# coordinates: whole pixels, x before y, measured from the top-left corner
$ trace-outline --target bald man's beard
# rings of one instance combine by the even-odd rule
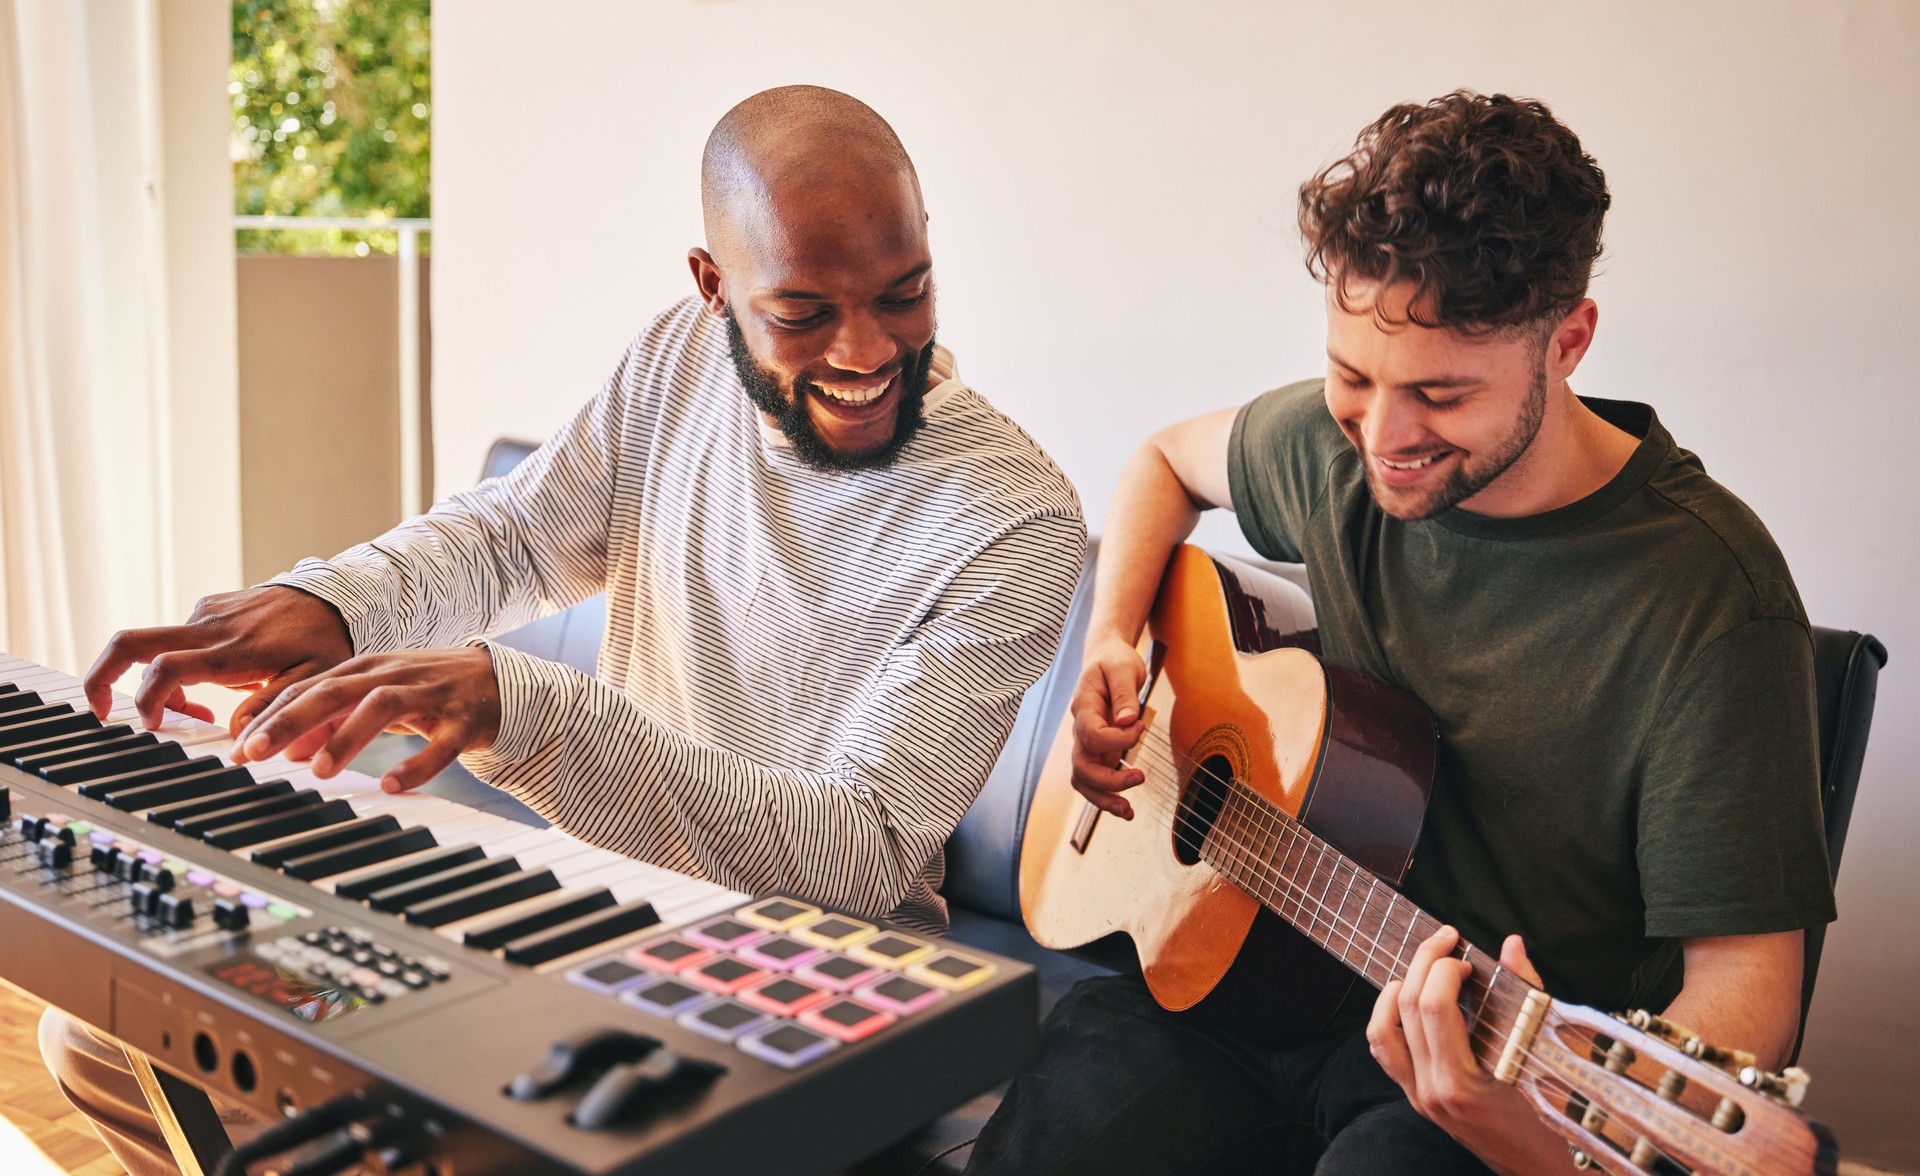
[[[829,446],[816,429],[807,408],[807,397],[824,394],[810,381],[797,377],[791,394],[782,388],[777,377],[752,358],[738,324],[730,309],[724,314],[731,355],[741,382],[754,406],[771,418],[801,460],[815,469],[841,471],[884,467],[892,464],[902,449],[925,424],[923,405],[935,345],[933,339],[903,367],[900,377],[900,397],[893,436],[878,448],[856,454],[842,453]]]

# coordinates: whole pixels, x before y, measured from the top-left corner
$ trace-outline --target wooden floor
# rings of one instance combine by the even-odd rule
[[[84,1119],[68,1105],[42,1064],[37,1047],[37,1025],[42,1007],[39,1002],[0,982],[0,1121],[0,1171],[10,1176],[124,1176],[124,1171],[112,1158]]]

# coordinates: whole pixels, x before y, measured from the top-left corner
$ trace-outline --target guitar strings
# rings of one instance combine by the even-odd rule
[[[1203,776],[1224,788],[1236,784],[1262,802],[1266,811],[1255,810],[1255,817],[1274,835],[1307,836],[1306,849],[1323,860],[1330,851],[1339,855],[1327,880],[1330,889],[1344,856],[1289,814],[1274,808],[1238,778],[1230,775],[1224,780],[1215,772],[1188,756],[1174,754],[1170,748],[1162,749],[1142,743],[1135,752],[1144,751],[1160,762],[1147,765],[1172,775],[1178,775],[1178,767],[1192,768],[1196,776]],[[1176,841],[1199,855],[1206,837],[1206,831],[1199,829],[1199,818],[1183,817],[1177,796],[1169,799],[1156,791],[1138,795],[1142,803],[1139,807],[1157,820],[1168,820],[1172,827]],[[1349,930],[1349,951],[1356,945],[1354,941],[1365,933],[1357,921],[1346,919],[1342,913],[1344,902],[1329,915],[1326,898],[1312,895],[1309,889],[1313,874],[1317,874],[1321,862],[1317,861],[1305,884],[1277,874],[1273,881],[1289,892],[1300,912],[1306,912],[1309,902],[1320,912],[1318,916],[1309,916],[1310,922],[1324,920],[1329,928]],[[1382,924],[1382,933],[1390,929],[1402,931],[1402,942],[1390,958],[1396,969],[1404,973],[1407,966],[1404,956],[1406,942],[1422,917],[1434,921],[1415,904],[1407,903],[1409,914],[1404,924],[1393,919],[1395,908],[1403,900],[1389,883],[1387,887],[1391,896]],[[1528,1074],[1539,1089],[1552,1094],[1589,1098],[1585,1093],[1552,1073],[1529,1065],[1534,1059],[1530,1044],[1517,1050],[1521,1071]],[[1495,958],[1495,972],[1488,982],[1488,990],[1469,1030],[1469,1044],[1493,1045],[1510,1035],[1480,1019],[1492,997],[1492,986],[1504,971]],[[1245,861],[1254,862],[1271,867],[1264,855],[1250,844],[1240,841],[1221,829],[1216,819],[1213,829],[1216,841]],[[1356,863],[1349,863],[1349,869],[1356,871],[1355,878],[1366,875],[1375,886],[1381,883],[1377,877]],[[1374,935],[1374,948],[1368,950],[1368,963],[1377,963],[1376,951],[1384,951],[1381,935]],[[1476,948],[1463,940],[1461,959],[1466,960]],[[1653,1140],[1646,1140],[1662,1157],[1673,1158]],[[1352,967],[1344,952],[1336,952],[1329,946],[1325,949]],[[1136,764],[1148,757],[1136,755]],[[1303,852],[1300,863],[1305,864],[1306,856]],[[1436,931],[1440,923],[1433,921]],[[1482,956],[1490,954],[1481,949]]]
[[[1254,810],[1258,823],[1274,834],[1304,835],[1307,850],[1323,859],[1331,853],[1334,857],[1334,872],[1327,877],[1328,889],[1332,886],[1343,860],[1356,880],[1363,876],[1370,880],[1367,903],[1371,901],[1373,888],[1382,882],[1377,876],[1345,858],[1344,854],[1282,810],[1275,809],[1237,777],[1229,777],[1230,782],[1246,790],[1263,808]],[[1298,911],[1306,914],[1308,901],[1321,912],[1319,916],[1308,915],[1310,922],[1324,920],[1331,929],[1349,928],[1348,950],[1336,951],[1330,944],[1324,945],[1328,951],[1352,967],[1345,955],[1357,945],[1355,941],[1364,931],[1356,921],[1346,919],[1343,915],[1345,900],[1328,915],[1328,904],[1324,896],[1316,897],[1308,889],[1321,864],[1317,860],[1305,883],[1296,883],[1288,878],[1276,875],[1272,882],[1291,890]],[[1402,943],[1390,957],[1394,966],[1402,972],[1406,969],[1405,948],[1411,929],[1424,917],[1436,931],[1441,924],[1414,904],[1408,902],[1409,917],[1404,925],[1393,919],[1394,909],[1403,899],[1389,883],[1387,887],[1390,896],[1381,930],[1398,929],[1403,933]],[[1535,1087],[1545,1095],[1575,1096],[1591,1100],[1591,1096],[1549,1072],[1543,1072],[1526,1064],[1534,1060],[1531,1045],[1516,1050],[1521,1071],[1531,1078]],[[1493,987],[1504,969],[1495,958],[1495,971],[1487,981],[1487,993],[1482,999],[1469,1030],[1469,1044],[1486,1044],[1490,1049],[1506,1035],[1501,1030],[1480,1020],[1493,996]],[[1143,807],[1150,817],[1165,818],[1171,812],[1160,793],[1150,792],[1143,795]],[[1226,833],[1216,823],[1217,840],[1244,860],[1249,846]],[[1195,765],[1191,757],[1178,757],[1188,766],[1218,782],[1219,776],[1203,765]],[[1368,963],[1378,963],[1377,955],[1384,951],[1380,936],[1374,936],[1374,947],[1368,950]],[[1674,1158],[1655,1141],[1636,1133],[1636,1138],[1643,1138],[1655,1152],[1670,1159]],[[1271,865],[1262,851],[1253,851],[1252,858],[1261,865]],[[1185,830],[1175,833],[1182,842],[1191,845],[1193,839]],[[1462,960],[1467,959],[1474,949],[1472,944],[1463,942]],[[1616,1141],[1600,1135],[1610,1146],[1619,1147]],[[1705,1116],[1696,1112],[1692,1116],[1704,1124]],[[1567,1050],[1567,1045],[1556,1042],[1559,1049]],[[1635,1083],[1636,1087],[1646,1092],[1644,1084]],[[1172,758],[1170,753],[1155,758],[1165,759]],[[1564,1119],[1565,1115],[1555,1109],[1554,1114]],[[1303,852],[1300,864],[1304,865],[1307,857]],[[1576,1056],[1580,1051],[1570,1050]]]
[[[1550,1072],[1527,1064],[1533,1061],[1533,1048],[1529,1045],[1518,1048],[1517,1053],[1521,1071],[1530,1077],[1535,1087],[1551,1099],[1552,1096],[1589,1098],[1586,1094],[1567,1081]],[[1480,1043],[1488,1044],[1498,1042],[1506,1035],[1500,1030],[1479,1020],[1476,1013],[1476,1018],[1469,1032],[1469,1044]],[[1286,879],[1280,879],[1281,883],[1291,890],[1296,892],[1295,901],[1301,911],[1305,911],[1309,901],[1323,913],[1327,910],[1327,904],[1323,898],[1315,897],[1301,886]],[[1174,808],[1162,803],[1165,799],[1156,793],[1147,793],[1141,799],[1148,802],[1141,806],[1149,816],[1157,818],[1166,817],[1175,812]],[[1337,928],[1344,926],[1351,928],[1356,934],[1361,931],[1358,924],[1346,919],[1336,910],[1331,916],[1322,916],[1330,927]],[[1280,817],[1323,844],[1326,848],[1308,846],[1312,851],[1323,856],[1327,850],[1333,848],[1283,813],[1275,813]],[[1427,915],[1409,902],[1408,906],[1411,914],[1403,931],[1411,928],[1419,917],[1425,917],[1431,921],[1433,916]],[[1394,963],[1402,972],[1406,966],[1403,958],[1405,939],[1392,958]],[[1658,1155],[1672,1160],[1679,1161],[1649,1137],[1646,1141]],[[1625,1152],[1616,1142],[1602,1135],[1601,1138],[1614,1147],[1624,1156]],[[1218,780],[1217,775],[1200,765],[1196,770]],[[1191,843],[1191,838],[1183,834],[1175,834],[1186,842]],[[1471,944],[1462,943],[1469,955],[1473,949]],[[1233,777],[1231,782],[1240,784],[1244,788],[1246,784]],[[1230,847],[1245,848],[1236,842],[1230,842]],[[1349,936],[1349,947],[1353,945],[1354,935]],[[1567,1118],[1562,1112],[1555,1110],[1556,1115]],[[1345,961],[1344,953],[1334,953]],[[1373,960],[1373,953],[1369,951],[1369,961]],[[1485,1008],[1485,1000],[1481,1007],[1483,1013]],[[1284,830],[1287,826],[1274,826]],[[1383,922],[1383,928],[1391,924]],[[1496,967],[1496,975],[1502,970]],[[1440,925],[1434,921],[1435,929]],[[1389,914],[1393,910],[1390,903]],[[1562,1050],[1567,1047],[1561,1044]],[[1647,1091],[1650,1097],[1653,1092]],[[1193,762],[1189,758],[1188,765]],[[1488,954],[1482,951],[1482,956]],[[1397,890],[1393,892],[1397,897]],[[1368,876],[1373,877],[1369,871]]]

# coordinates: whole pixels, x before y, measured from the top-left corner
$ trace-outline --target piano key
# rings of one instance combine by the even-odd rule
[[[354,841],[345,845],[292,858],[283,863],[280,869],[291,877],[306,881],[329,877],[433,847],[437,844],[431,829],[416,826],[398,829],[376,836]]]
[[[175,821],[171,827],[185,836],[198,839],[207,831],[227,825],[324,803],[318,795],[308,790],[295,790],[288,793],[270,798],[243,800],[236,805]]]
[[[157,746],[159,741],[150,732],[129,732],[123,735],[74,747],[40,752],[32,755],[19,755],[14,762],[17,769],[38,775],[48,767],[94,757],[120,753],[142,747]]]
[[[602,887],[582,892],[569,891],[540,898],[497,913],[487,919],[470,922],[461,932],[460,941],[467,946],[489,951],[513,940],[525,937],[579,917],[616,905],[616,900],[611,891]]]
[[[361,840],[398,830],[399,822],[389,814],[385,816],[353,819],[253,849],[249,856],[255,863],[277,869],[295,858],[322,851],[336,849]]]
[[[453,868],[481,860],[486,854],[478,845],[459,845],[447,845],[402,861],[391,863],[383,868],[360,872],[349,878],[334,879],[332,886],[334,893],[352,900],[363,900],[377,892],[441,873]]]
[[[168,711],[163,717],[163,724],[154,731],[156,735],[179,743],[183,746],[212,750],[215,744],[231,744],[230,734],[224,728],[202,723],[195,719]]]
[[[0,714],[44,705],[45,701],[39,693],[32,691],[20,691],[16,685],[10,692],[0,695]]]
[[[301,807],[207,830],[201,835],[203,840],[217,849],[239,850],[297,833],[353,820],[351,807],[345,801],[337,800]]]
[[[519,901],[558,890],[561,885],[549,870],[542,869],[525,869],[505,875],[431,899],[410,905],[400,913],[406,921],[425,927],[435,927],[488,912]]]
[[[217,761],[212,761],[213,766],[198,773],[173,779],[129,786],[102,794],[101,799],[110,806],[127,812],[143,812],[178,802],[206,797],[255,783],[236,769],[219,767]]]
[[[14,747],[0,754],[0,759],[17,767],[20,759],[29,756],[59,749],[97,743],[133,733],[131,728],[124,724],[115,724],[50,737]]]
[[[103,725],[90,713],[73,711],[70,707],[59,705],[12,713],[4,717],[13,721],[0,726],[0,751],[55,735],[94,729]]]
[[[40,770],[39,775],[50,783],[65,786],[140,768],[188,759],[186,750],[177,744],[163,742],[129,751],[69,762]]]
[[[660,918],[652,904],[645,900],[638,900],[588,914],[507,943],[501,950],[507,962],[530,966],[548,962],[587,949],[660,923]]]
[[[551,838],[542,844],[516,853],[525,866],[553,866],[558,869],[563,869],[575,859],[586,861],[594,860],[593,847],[572,838],[563,835]]]
[[[148,810],[145,814],[147,821],[169,827],[180,821],[244,804],[290,794],[293,790],[291,784],[283,779],[260,783],[249,783],[239,787],[197,798],[161,805]]]
[[[376,910],[390,912],[401,910],[416,903],[456,891],[489,879],[516,872],[521,868],[513,857],[500,858],[485,858],[438,873],[373,892],[366,901]]]
[[[196,757],[174,763],[145,768],[98,779],[79,786],[76,790],[79,795],[92,799],[99,799],[112,793],[221,770],[229,770],[223,762],[213,757]]]

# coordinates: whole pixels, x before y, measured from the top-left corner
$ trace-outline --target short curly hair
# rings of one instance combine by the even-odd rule
[[[1526,329],[1564,315],[1583,298],[1601,247],[1601,228],[1611,200],[1602,171],[1573,134],[1539,101],[1460,90],[1426,103],[1394,105],[1357,137],[1353,153],[1323,169],[1300,188],[1299,217],[1309,273],[1330,285],[1341,308],[1355,311],[1346,286],[1356,280],[1388,286],[1413,283],[1408,315],[1417,325],[1476,333]],[[1384,319],[1378,299],[1373,312]]]

